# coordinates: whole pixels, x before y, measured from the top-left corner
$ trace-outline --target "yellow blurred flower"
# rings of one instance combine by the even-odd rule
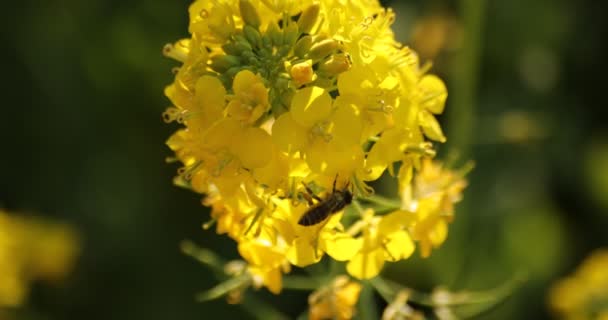
[[[38,218],[22,217],[11,215],[0,209],[0,309],[4,306],[11,307],[18,306],[25,302],[31,281],[40,280],[52,282],[60,281],[69,273],[72,268],[79,250],[77,237],[74,230],[66,225],[48,222]]]
[[[374,216],[373,210],[369,209],[364,215],[363,220],[358,224],[353,225],[351,232],[360,232],[353,230],[359,229],[363,240],[363,245],[359,251],[350,261],[347,265],[347,271],[353,276],[360,279],[367,279],[372,278],[378,275],[386,261],[397,261],[408,258],[414,252],[414,244],[407,230],[407,222],[412,219],[407,217],[408,212],[399,211],[383,216]]]
[[[428,258],[432,249],[441,245],[447,237],[448,225],[453,219],[454,211],[454,204],[462,200],[462,192],[467,184],[463,174],[443,168],[441,163],[432,161],[428,159],[424,159],[421,164],[421,168],[411,184],[411,173],[400,173],[400,190],[403,208],[416,213],[415,221],[410,229],[413,239],[419,242],[422,256]]]
[[[549,303],[551,308],[560,319],[606,319],[608,316],[608,271],[608,249],[598,249],[585,259],[574,273],[560,280],[554,284],[549,293]]]
[[[361,289],[361,285],[357,282],[352,281],[346,276],[338,276],[328,286],[318,289],[309,296],[309,319],[314,320],[333,319],[342,320],[351,319],[355,313],[354,307],[358,300]]]
[[[412,31],[412,46],[420,53],[421,57],[428,59],[433,59],[439,55],[442,51],[458,49],[462,44],[463,32],[461,22],[455,17],[444,13],[440,13],[420,18],[415,24]]]
[[[344,205],[331,207],[326,204],[338,191],[346,191],[363,200],[375,191],[366,184],[377,179],[386,171],[394,175],[393,167],[414,169],[421,159],[435,155],[431,140],[443,143],[446,139],[435,116],[442,114],[447,96],[446,87],[438,77],[426,74],[426,68],[421,68],[416,53],[395,40],[391,27],[395,17],[391,10],[383,8],[378,1],[289,0],[283,1],[237,0],[211,1],[197,0],[190,7],[189,38],[165,46],[163,53],[181,63],[174,80],[164,91],[172,104],[162,116],[166,122],[177,122],[182,126],[166,142],[182,165],[174,182],[206,195],[204,204],[211,207],[218,233],[226,234],[237,242],[241,256],[247,261],[256,286],[263,286],[275,293],[281,292],[281,275],[290,271],[290,265],[304,266],[316,263],[326,254],[338,261],[349,261],[349,272],[358,278],[369,278],[380,273],[384,262],[405,259],[414,251],[414,240],[420,241],[425,253],[445,240],[445,232],[446,190],[435,200],[415,199],[422,210],[403,210],[383,216],[350,218],[343,226]],[[300,218],[312,210],[327,218],[314,226],[299,225]],[[396,221],[404,215],[408,216],[408,223]]]
[[[423,320],[425,315],[421,312],[416,310],[410,306],[407,302],[411,293],[407,290],[403,290],[398,292],[395,298],[389,304],[385,309],[382,315],[382,320]]]

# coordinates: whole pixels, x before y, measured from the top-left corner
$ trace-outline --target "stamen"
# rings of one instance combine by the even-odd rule
[[[180,109],[174,107],[170,107],[166,109],[166,110],[162,115],[163,120],[165,123],[169,123],[176,120],[178,117],[181,111]]]
[[[212,219],[202,225],[202,227],[204,230],[208,230],[209,229],[214,225],[216,224],[217,220],[216,218],[212,218]]]

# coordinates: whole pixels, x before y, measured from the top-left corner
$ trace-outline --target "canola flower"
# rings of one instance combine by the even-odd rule
[[[326,255],[336,261],[345,262],[348,274],[357,279],[369,279],[378,276],[385,264],[410,258],[417,246],[425,258],[444,242],[454,213],[453,204],[459,201],[466,183],[461,172],[448,170],[432,159],[435,154],[434,144],[447,141],[435,116],[443,112],[447,94],[445,85],[438,77],[427,73],[429,65],[421,65],[415,52],[395,40],[390,26],[395,18],[393,11],[372,0],[353,1],[233,0],[199,1],[189,7],[189,37],[164,46],[163,54],[180,62],[173,83],[166,87],[165,94],[172,104],[163,115],[165,122],[176,122],[182,126],[166,142],[176,155],[172,160],[182,163],[174,183],[205,195],[203,204],[211,208],[211,225],[234,240],[246,265],[244,271],[246,282],[257,288],[264,287],[277,295],[283,289],[283,278],[294,266],[303,267],[318,263]],[[397,180],[400,199],[387,199],[375,194],[371,184],[386,173]],[[336,200],[336,189],[353,195],[353,204],[346,210],[334,210],[328,203]],[[320,223],[305,227],[298,222],[314,208],[328,216]]]
[[[350,319],[355,315],[356,311],[354,307],[357,301],[362,288],[360,283],[350,280],[347,276],[343,275],[337,277],[327,286],[321,288],[312,293],[309,297],[309,320],[333,319],[340,320]]]
[[[608,249],[603,248],[597,250],[587,257],[577,269],[571,274],[555,283],[549,293],[549,304],[552,310],[559,319],[597,319],[599,320],[608,319],[608,271]]]
[[[49,282],[56,282],[62,280],[72,269],[79,250],[77,236],[74,230],[67,225],[49,222],[38,218],[24,217],[13,215],[0,209],[0,312],[3,307],[17,307],[23,304],[27,297],[30,285],[34,281],[41,280]]]

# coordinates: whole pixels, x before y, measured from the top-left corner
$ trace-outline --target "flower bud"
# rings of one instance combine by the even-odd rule
[[[283,35],[276,23],[277,22],[271,22],[268,27],[266,31],[266,33],[270,38],[275,46],[281,46],[283,43]]]
[[[337,49],[339,45],[338,41],[331,39],[327,39],[316,43],[312,45],[311,49],[308,54],[308,57],[314,60],[320,59],[325,57],[332,53]]]
[[[320,7],[318,3],[314,3],[308,7],[304,10],[299,18],[297,23],[299,27],[300,32],[308,34],[316,22],[318,18]]]
[[[312,60],[307,60],[296,64],[292,67],[290,71],[292,79],[298,87],[302,85],[310,83],[314,80],[314,72],[312,68]]]
[[[253,27],[249,25],[245,25],[243,29],[243,30],[245,37],[249,43],[253,46],[261,47],[262,40],[261,39],[261,35],[259,31]]]
[[[302,58],[307,54],[310,49],[312,45],[312,37],[309,35],[305,35],[297,41],[294,47],[294,54],[298,57]]]
[[[260,26],[261,22],[260,18],[255,7],[253,6],[249,0],[240,0],[239,3],[239,8],[244,21],[246,24],[251,26],[257,29]]]
[[[331,76],[335,76],[350,69],[352,63],[348,55],[344,54],[335,54],[325,61],[319,65],[319,70],[323,73]]]
[[[285,28],[284,29],[284,44],[288,45],[289,46],[293,46],[296,42],[298,39],[299,33],[299,29],[297,25],[298,24],[292,23]]]
[[[217,56],[212,58],[211,65],[210,65],[213,70],[217,72],[222,73],[235,66],[237,66],[240,64],[240,60],[238,57],[230,55],[220,55],[222,56]]]

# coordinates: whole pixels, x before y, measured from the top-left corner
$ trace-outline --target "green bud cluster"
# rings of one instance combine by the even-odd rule
[[[328,88],[334,87],[338,75],[350,68],[350,60],[348,56],[343,50],[340,42],[315,33],[315,27],[319,19],[320,6],[316,3],[309,6],[300,13],[297,20],[286,15],[279,21],[270,21],[265,30],[261,30],[261,21],[260,14],[249,0],[239,0],[239,7],[244,23],[243,29],[238,29],[228,37],[229,41],[222,45],[223,52],[212,54],[210,58],[210,67],[229,89],[235,76],[239,71],[246,69],[261,75],[266,81],[265,85],[269,88],[269,98],[272,106],[271,111],[276,117],[289,109],[291,98],[298,87],[291,80],[289,70],[291,66],[311,59],[316,78],[312,85]]]

